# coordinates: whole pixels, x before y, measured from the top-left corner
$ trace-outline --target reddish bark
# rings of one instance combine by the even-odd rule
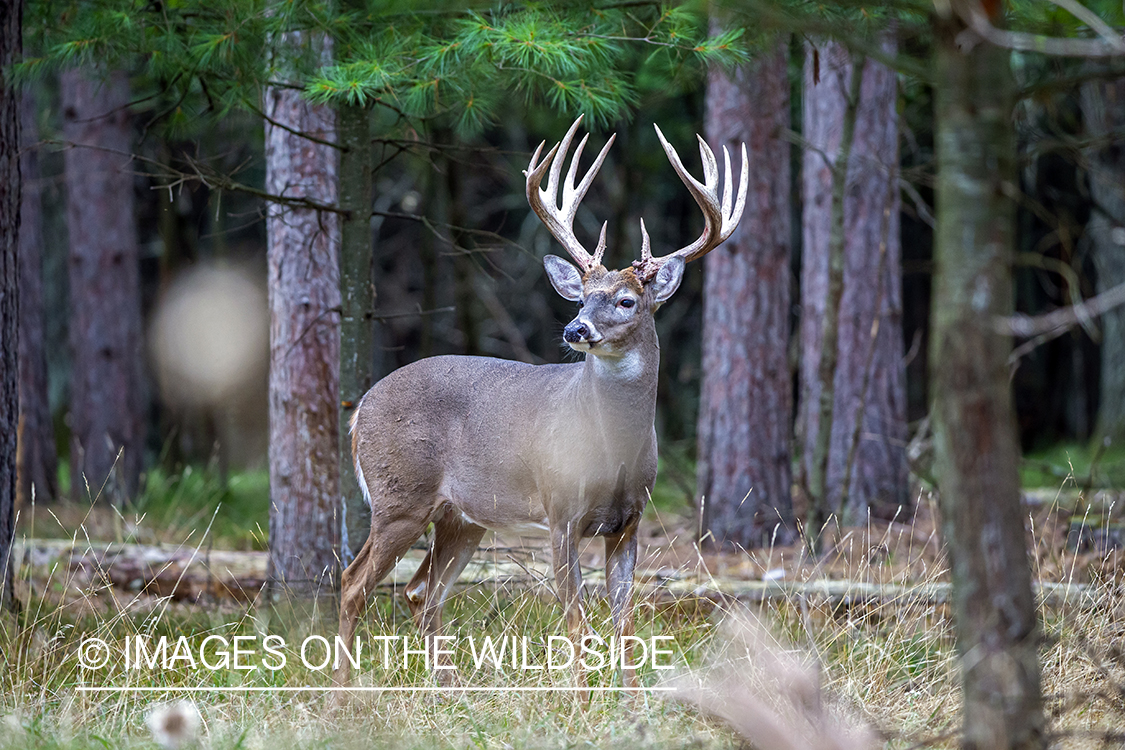
[[[847,174],[843,291],[840,303],[834,404],[827,472],[828,508],[839,509],[857,417],[864,408],[848,494],[850,511],[860,519],[871,506],[892,507],[907,503],[905,371],[903,367],[901,266],[898,176],[897,91],[894,73],[876,62],[866,62]],[[798,432],[803,445],[803,472],[808,476],[819,422],[817,405],[821,388],[817,375],[827,294],[833,163],[838,152],[852,66],[849,52],[836,42],[818,43],[819,83],[814,69],[812,45],[807,50],[805,76],[805,124],[803,246],[801,289],[801,397]],[[873,353],[871,334],[877,303],[880,319]],[[885,243],[885,257],[880,275],[880,247]],[[894,53],[893,41],[884,43],[888,52]]]
[[[70,420],[72,495],[77,499],[105,497],[119,504],[136,492],[142,458],[144,426],[138,245],[134,207],[133,173],[130,163],[132,136],[128,106],[130,99],[128,77],[118,70],[102,77],[83,70],[70,70],[61,75],[65,140],[74,145],[65,152],[68,227],[70,237],[69,280],[72,363]]]
[[[331,593],[338,582],[341,511],[338,420],[340,351],[339,222],[335,213],[272,206],[267,220],[270,327],[270,368],[269,379],[270,555],[268,581],[273,598],[284,591],[301,598]],[[333,139],[335,119],[330,108],[310,106],[298,91],[273,87],[265,93],[265,110],[270,120],[286,126],[289,130],[266,123],[266,189],[272,194],[307,198],[326,205],[336,203],[337,150],[294,134],[293,130],[325,140]]]
[[[752,68],[740,68],[730,75],[715,67],[708,76],[706,138],[714,149],[725,145],[736,158],[741,142],[748,145],[750,182],[745,213],[733,237],[705,258],[703,350],[703,376],[698,433],[698,491],[701,497],[700,536],[713,546],[757,547],[771,543],[776,529],[778,543],[789,543],[792,527],[790,451],[791,383],[788,362],[790,283],[790,146],[782,135],[789,126],[789,91],[786,40],[782,40]]]

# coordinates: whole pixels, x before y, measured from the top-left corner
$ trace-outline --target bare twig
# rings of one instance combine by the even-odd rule
[[[901,177],[898,180],[898,185],[907,196],[912,200],[919,218],[930,228],[936,228],[936,220],[930,208],[919,192],[910,182]]]
[[[185,158],[185,162],[192,168],[193,172],[186,172],[176,169],[161,161],[126,151],[60,140],[46,140],[45,143],[66,148],[84,148],[107,152],[153,167],[158,170],[150,175],[172,180],[158,189],[172,189],[184,184],[199,183],[211,189],[241,192],[292,208],[306,209],[341,214],[348,214],[346,210],[334,205],[321,203],[306,197],[275,195],[234,180],[189,157]]]
[[[243,98],[243,105],[254,114],[264,120],[269,124],[291,134],[318,144],[326,146],[346,152],[346,148],[337,143],[319,138],[309,133],[295,129],[287,125],[272,118],[259,108],[247,99]]]
[[[1017,253],[1015,259],[1018,264],[1039,268],[1057,273],[1065,280],[1071,309],[1078,315],[1078,321],[1091,337],[1097,340],[1097,335],[1092,326],[1092,321],[1089,316],[1085,315],[1082,305],[1083,299],[1081,294],[1079,278],[1071,266],[1058,259],[1036,253]]]
[[[389,320],[412,317],[420,317],[453,312],[457,309],[453,306],[448,306],[425,310],[420,310],[395,313],[386,313],[382,314],[375,312],[371,313],[370,318],[382,322]]]
[[[1111,46],[1117,49],[1121,52],[1125,52],[1125,42],[1106,22],[1093,12],[1075,0],[1050,0],[1056,5],[1066,10],[1087,25]]]
[[[1080,304],[1061,308],[1039,316],[1032,316],[1017,314],[1010,317],[999,317],[994,320],[994,329],[999,333],[1023,338],[1034,337],[1014,349],[1008,359],[1008,364],[1014,366],[1024,356],[1039,346],[1062,335],[1086,319],[1092,319],[1125,304],[1125,284],[1121,284]]]
[[[1125,303],[1125,284],[1120,284],[1082,303],[1061,308],[1035,317],[1024,314],[1016,314],[1009,317],[1000,317],[995,320],[995,330],[1000,333],[1023,338],[1052,334],[1052,338],[1065,332],[1085,319],[1097,317],[1106,313]]]
[[[1055,56],[1096,58],[1125,56],[1125,41],[1111,33],[1113,43],[1103,38],[1094,39],[1053,37],[998,28],[992,24],[980,0],[955,0],[952,5],[958,15],[979,37],[995,45],[1009,49]],[[1068,0],[1059,0],[1055,3],[1072,12],[1077,4]]]

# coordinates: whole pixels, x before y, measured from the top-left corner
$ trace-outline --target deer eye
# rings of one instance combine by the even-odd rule
[[[584,306],[584,302],[580,300],[577,303],[577,307],[578,309],[582,309]]]
[[[633,298],[626,297],[619,301],[618,305],[624,308],[631,308],[635,306],[636,302]]]

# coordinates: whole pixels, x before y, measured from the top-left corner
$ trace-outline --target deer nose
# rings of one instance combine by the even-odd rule
[[[565,327],[563,335],[565,341],[569,343],[577,343],[589,337],[590,333],[590,329],[585,323],[578,321],[573,321]]]

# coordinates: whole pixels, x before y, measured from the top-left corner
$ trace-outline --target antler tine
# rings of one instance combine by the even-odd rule
[[[748,188],[749,167],[746,144],[742,142],[741,147],[741,170],[738,194],[733,209],[729,215],[732,226],[731,231],[737,226],[743,214],[746,204]],[[728,182],[728,186],[732,183]]]
[[[575,190],[574,194],[576,205],[583,199],[593,180],[599,171],[605,158],[616,139],[616,135],[614,132],[610,137],[599,153],[591,167]],[[576,152],[575,163],[577,163],[577,154]],[[585,139],[582,141],[584,146]]]
[[[650,238],[645,225],[643,217],[640,222],[642,237],[641,263],[645,264],[652,260]]]
[[[550,151],[541,163],[537,161],[544,144],[537,149],[525,174],[527,178],[526,193],[530,206],[543,222],[551,233],[563,246],[583,271],[587,272],[599,266],[605,249],[606,224],[602,229],[598,245],[593,256],[579,243],[573,232],[573,224],[577,209],[593,181],[615,139],[611,137],[601,151],[594,163],[576,187],[575,180],[579,161],[588,137],[584,136],[577,147],[566,176],[562,183],[562,206],[558,205],[560,181],[563,165],[572,140],[583,117],[579,116],[569,129],[563,140]],[[539,189],[545,173],[548,177],[546,189]]]
[[[701,159],[704,169],[704,185],[707,190],[709,198],[717,195],[718,185],[718,171],[716,159],[714,153],[706,142],[698,133],[697,137]],[[683,169],[682,162],[679,162],[680,169]]]
[[[545,157],[542,162],[538,162],[539,157],[545,145],[545,141],[540,143],[533,155],[528,169],[523,172],[527,178],[527,183],[526,190],[529,200],[533,189],[533,185],[537,189],[548,166],[551,162],[560,144],[556,144],[548,153]]]
[[[600,233],[600,237],[593,256],[593,261],[594,267],[601,265],[604,252],[606,248],[606,236],[608,221],[603,223]]]
[[[748,185],[748,163],[746,147],[742,144],[742,165],[738,192],[732,209],[733,186],[731,165],[728,151],[724,145],[724,188],[720,199],[718,166],[714,153],[702,138],[697,135],[704,172],[704,182],[700,183],[688,173],[675,149],[666,139],[660,129],[656,126],[658,138],[673,167],[703,212],[705,219],[704,230],[696,241],[666,256],[654,257],[642,247],[642,259],[633,264],[643,281],[653,278],[661,266],[672,257],[678,256],[689,262],[705,255],[727,239],[733,232],[739,221],[744,210]],[[647,232],[644,238],[647,245]]]
[[[559,179],[565,159],[574,135],[584,116],[580,115],[570,127],[562,140],[558,145],[556,154],[551,166],[546,193],[552,200],[552,206],[556,205],[558,195]],[[564,213],[566,209],[567,195],[564,187],[563,206]],[[572,161],[572,171],[574,166]]]
[[[724,185],[730,186],[732,183],[732,172],[729,151],[724,144],[723,150],[725,170],[724,171]],[[721,212],[724,216],[730,215],[731,204],[732,200],[731,190],[728,187],[723,193]]]
[[[575,181],[580,159],[589,136],[587,132],[580,141],[571,160],[565,181],[563,184],[563,207],[570,206],[575,213],[570,214],[570,219],[574,217],[581,197],[576,201],[573,200],[575,192]]]

